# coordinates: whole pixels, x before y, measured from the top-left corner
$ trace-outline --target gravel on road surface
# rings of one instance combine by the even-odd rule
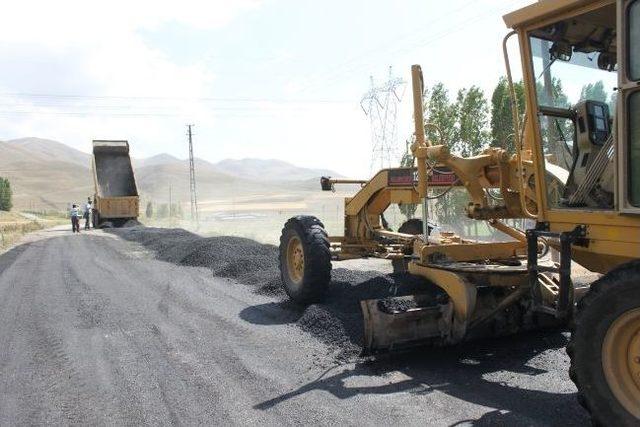
[[[214,276],[229,278],[253,287],[257,293],[287,299],[282,287],[278,263],[278,248],[272,245],[262,244],[249,239],[231,236],[201,237],[182,229],[167,229],[136,227],[125,229],[116,229],[109,231],[127,240],[139,243],[154,252],[159,259],[181,265],[210,268]],[[305,308],[291,305],[293,312],[298,313],[297,325],[337,350],[336,357],[340,360],[348,360],[361,353],[363,336],[363,322],[360,305],[361,300],[378,299],[422,293],[443,294],[438,288],[410,274],[381,274],[376,271],[355,271],[337,267],[332,272],[332,278],[325,301]]]
[[[398,277],[338,269],[334,271],[332,289],[347,298],[305,308],[295,306],[275,291],[266,292],[260,280],[273,280],[275,261],[267,256],[275,248],[233,238],[204,238],[179,230],[158,230],[136,227],[106,232],[67,233],[17,246],[0,258],[0,425],[49,424],[119,425],[123,424],[378,425],[402,424],[415,425],[584,425],[589,419],[576,400],[575,388],[568,377],[565,333],[531,333],[507,338],[470,343],[452,348],[428,349],[365,360],[345,356],[346,347],[357,347],[350,330],[353,301],[360,295],[374,296],[404,289]],[[242,256],[244,263],[234,262],[234,255]],[[198,251],[215,249],[209,256]],[[347,341],[332,343],[338,336]]]

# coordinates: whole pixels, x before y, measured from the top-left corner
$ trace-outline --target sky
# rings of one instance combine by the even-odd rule
[[[472,85],[481,86],[488,98],[504,68],[501,43],[508,30],[501,19],[503,14],[529,4],[532,0],[451,0],[446,2],[423,0],[356,0],[344,1],[278,0],[108,1],[21,1],[4,8],[0,18],[0,140],[32,136],[57,140],[89,153],[92,139],[128,139],[135,158],[167,153],[183,159],[187,156],[186,124],[193,124],[195,156],[214,162],[227,158],[276,158],[304,167],[332,169],[346,176],[365,177],[370,173],[371,141],[370,123],[359,102],[370,87],[370,77],[379,85],[387,79],[390,73],[409,82],[411,64],[421,64],[427,86],[441,80],[453,92]],[[402,147],[412,132],[411,90],[407,84],[397,92],[401,99],[397,120],[397,145]],[[519,69],[516,48],[512,62]]]

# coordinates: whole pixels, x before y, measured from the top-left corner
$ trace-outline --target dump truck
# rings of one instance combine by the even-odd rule
[[[92,166],[95,190],[94,199],[93,226],[97,228],[107,225],[119,226],[130,220],[136,220],[139,214],[139,196],[129,152],[129,145],[127,140],[93,140],[93,147]]]
[[[361,300],[364,323],[364,347],[368,352],[388,351],[414,344],[452,345],[484,335],[502,335],[547,325],[571,328],[571,339],[567,347],[570,363],[569,375],[577,386],[579,402],[590,412],[596,425],[640,426],[640,0],[542,0],[503,16],[510,30],[502,44],[512,111],[514,149],[490,147],[474,157],[460,157],[446,145],[427,139],[424,128],[430,124],[423,116],[423,77],[420,65],[412,66],[414,121],[413,166],[384,169],[362,182],[360,191],[345,199],[344,235],[328,236],[320,219],[308,215],[288,219],[281,234],[279,263],[284,290],[295,303],[308,304],[320,301],[330,288],[332,261],[371,257],[388,259],[397,269],[425,279],[425,286],[437,286],[436,298],[427,293],[404,297],[395,304],[379,300]],[[466,215],[512,237],[506,242],[476,241],[449,233],[431,233],[428,200],[445,194],[437,188],[445,178],[453,185],[462,185],[468,194]],[[383,216],[390,204],[422,204],[422,219],[412,226],[390,231]],[[526,110],[519,110],[507,44],[513,37],[519,43]],[[578,263],[599,278],[581,287],[571,267]],[[609,93],[606,100],[581,91],[599,82]],[[506,219],[523,218],[536,225],[524,230],[509,225]],[[324,190],[350,181],[326,177],[320,183]],[[549,247],[560,253],[559,263],[544,257]],[[556,90],[562,78],[567,96]]]

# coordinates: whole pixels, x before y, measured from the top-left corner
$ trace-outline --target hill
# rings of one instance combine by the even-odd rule
[[[89,153],[83,152],[56,141],[47,139],[31,137],[16,139],[7,141],[8,144],[17,147],[26,151],[34,158],[44,161],[53,160],[71,163],[85,167],[90,167],[90,161],[91,157]]]
[[[172,162],[148,165],[143,162],[143,166],[136,169],[136,180],[143,196],[159,201],[168,202],[169,187],[171,187],[173,201],[189,202],[189,171],[187,161],[176,160]],[[256,194],[274,189],[274,185],[266,187],[255,182],[220,172],[208,162],[196,158],[195,167],[196,171],[198,196],[200,200],[204,200],[228,197],[237,194]]]
[[[134,166],[137,167],[155,166],[167,164],[178,163],[186,162],[186,160],[181,160],[171,155],[164,153],[162,153],[157,155],[142,159],[133,159]]]
[[[0,176],[9,176],[14,192],[14,205],[16,209],[65,209],[72,202],[81,202],[93,193],[93,180],[90,168],[90,155],[56,141],[39,138],[22,138],[0,142]],[[260,159],[224,160],[214,164],[198,158],[195,163],[199,197],[201,201],[213,201],[224,198],[277,194],[287,194],[298,191],[318,191],[318,177],[325,175],[340,176],[335,172],[319,169],[302,168],[283,161],[271,159]],[[189,202],[189,173],[187,161],[164,153],[144,159],[134,159],[134,169],[139,190],[143,200],[151,200],[163,203],[168,201],[170,186],[173,201]]]
[[[46,149],[46,140],[30,138],[0,143],[0,175],[8,177],[12,186],[14,207],[18,209],[64,209],[69,202],[83,200],[89,195],[93,193],[88,156],[82,161],[82,153],[64,145],[53,141],[51,149]]]
[[[303,181],[324,176],[340,177],[341,175],[333,171],[322,169],[315,169],[299,167],[284,161],[273,159],[264,159],[246,158],[244,159],[226,159],[213,164],[216,169],[227,174],[252,180],[261,181]]]

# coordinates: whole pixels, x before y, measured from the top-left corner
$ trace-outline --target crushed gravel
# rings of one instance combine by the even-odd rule
[[[383,274],[373,271],[357,271],[340,268],[333,269],[331,282],[324,303],[308,306],[302,311],[292,307],[282,288],[278,263],[278,248],[273,245],[262,244],[249,239],[229,236],[211,237],[202,237],[182,229],[166,229],[135,226],[134,227],[108,230],[127,240],[137,242],[153,252],[159,259],[179,265],[210,268],[214,276],[230,278],[253,287],[255,293],[271,296],[283,301],[282,306],[298,314],[297,325],[335,349],[337,358],[346,360],[361,353],[363,337],[363,323],[360,301],[368,299],[382,299],[380,305],[385,311],[404,310],[414,306],[412,301],[390,299],[390,297],[417,294],[429,294],[434,298],[440,297],[442,292],[424,280],[408,274]]]

